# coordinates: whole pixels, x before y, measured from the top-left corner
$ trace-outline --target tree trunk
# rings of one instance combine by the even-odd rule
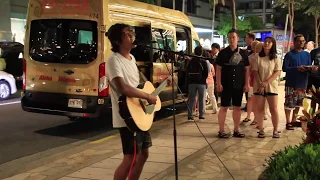
[[[319,16],[314,16],[315,24],[315,47],[316,49],[319,45],[319,41],[318,43],[319,37],[319,25],[320,23],[318,23]]]
[[[232,17],[233,23],[232,24],[232,28],[237,29],[236,23],[237,21],[236,13],[236,9],[235,0],[232,0]]]
[[[216,1],[218,0],[213,0],[213,5],[212,20],[212,31],[211,42],[213,43],[214,36],[215,26],[214,28],[215,22],[215,11]]]
[[[289,35],[287,51],[289,52],[290,51],[291,43],[293,32],[294,16],[294,6],[293,2],[292,2],[289,0],[288,9],[289,13],[290,27],[290,35]]]

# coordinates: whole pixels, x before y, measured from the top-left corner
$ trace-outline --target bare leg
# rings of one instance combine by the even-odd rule
[[[255,105],[256,111],[254,112],[256,112],[255,116],[257,121],[259,130],[262,131],[263,131],[263,124],[264,112],[263,114],[264,110],[265,102],[265,97],[260,95],[256,95],[255,98],[255,103],[256,107]]]
[[[301,107],[296,107],[293,112],[292,117],[292,121],[290,122],[296,122],[297,116],[299,112],[300,108]]]
[[[290,119],[291,110],[289,109],[285,109],[286,121],[287,125],[289,123],[291,123],[291,117]],[[285,108],[286,108],[286,107],[285,106]]]
[[[247,118],[250,119],[252,111],[253,111],[252,97],[248,97],[247,104]]]
[[[149,154],[148,149],[144,149],[146,150],[143,150],[141,154],[138,154],[137,158],[132,170],[131,179],[129,180],[138,180],[140,176],[143,169],[144,165],[148,158]]]
[[[234,127],[234,131],[237,132],[239,131],[239,127],[241,116],[241,107],[233,106],[233,115]]]
[[[114,176],[114,180],[126,180],[127,177],[129,172],[132,161],[134,156],[130,154],[126,154],[126,156],[125,154],[123,160],[116,170]]]
[[[274,132],[278,132],[279,117],[278,108],[278,96],[268,96],[267,99],[268,102],[271,115],[271,117],[274,129]]]
[[[226,116],[226,112],[227,114],[228,107],[221,107],[218,114],[219,128],[219,132],[224,132],[224,127]]]

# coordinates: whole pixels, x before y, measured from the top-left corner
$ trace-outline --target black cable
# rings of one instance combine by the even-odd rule
[[[183,93],[177,84],[174,80],[174,73],[171,71],[169,69],[166,62],[164,62],[165,66],[166,66],[167,70],[172,77],[172,81],[174,81],[171,83],[174,83],[183,99],[183,101],[187,107],[188,111],[188,112],[192,114],[192,109],[191,111],[187,103],[186,99],[183,94]],[[233,180],[235,180],[235,179],[231,173],[219,157],[217,153],[216,153],[211,145],[205,136],[202,132],[197,123],[196,122],[195,120],[194,122],[196,125],[199,131],[206,141],[207,143],[210,147],[219,160],[230,175],[231,176]],[[213,143],[218,141],[219,140],[221,139],[217,139],[217,140],[213,142]],[[161,62],[163,59],[163,55],[161,59],[160,57]],[[183,56],[184,60],[186,59]],[[174,69],[174,67],[171,68]],[[173,98],[175,98],[174,96]]]

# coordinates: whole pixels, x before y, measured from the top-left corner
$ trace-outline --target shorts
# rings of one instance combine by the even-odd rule
[[[293,109],[297,107],[302,107],[303,101],[306,95],[306,89],[299,89],[291,87],[285,87],[285,104],[284,102],[285,109]]]
[[[279,95],[276,93],[264,92],[264,94],[257,93],[253,93],[255,94],[253,95],[266,97],[269,96],[275,96]]]
[[[123,127],[119,129],[122,143],[123,154],[134,154],[134,135],[127,127]],[[139,153],[143,150],[146,149],[150,148],[152,146],[152,142],[150,134],[148,131],[138,131],[136,135],[136,152]]]
[[[242,103],[243,93],[244,93],[243,89],[232,89],[228,90],[223,90],[221,93],[221,106],[223,107],[227,107],[231,106],[231,99],[232,101],[232,105],[237,107],[241,107]]]

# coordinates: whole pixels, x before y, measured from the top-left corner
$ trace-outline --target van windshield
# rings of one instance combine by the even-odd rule
[[[97,58],[97,35],[98,29],[97,22],[84,20],[64,19],[42,19],[40,20],[33,20],[31,23],[29,49],[30,55],[33,60],[43,62],[59,63],[72,64],[87,64],[91,62]]]

